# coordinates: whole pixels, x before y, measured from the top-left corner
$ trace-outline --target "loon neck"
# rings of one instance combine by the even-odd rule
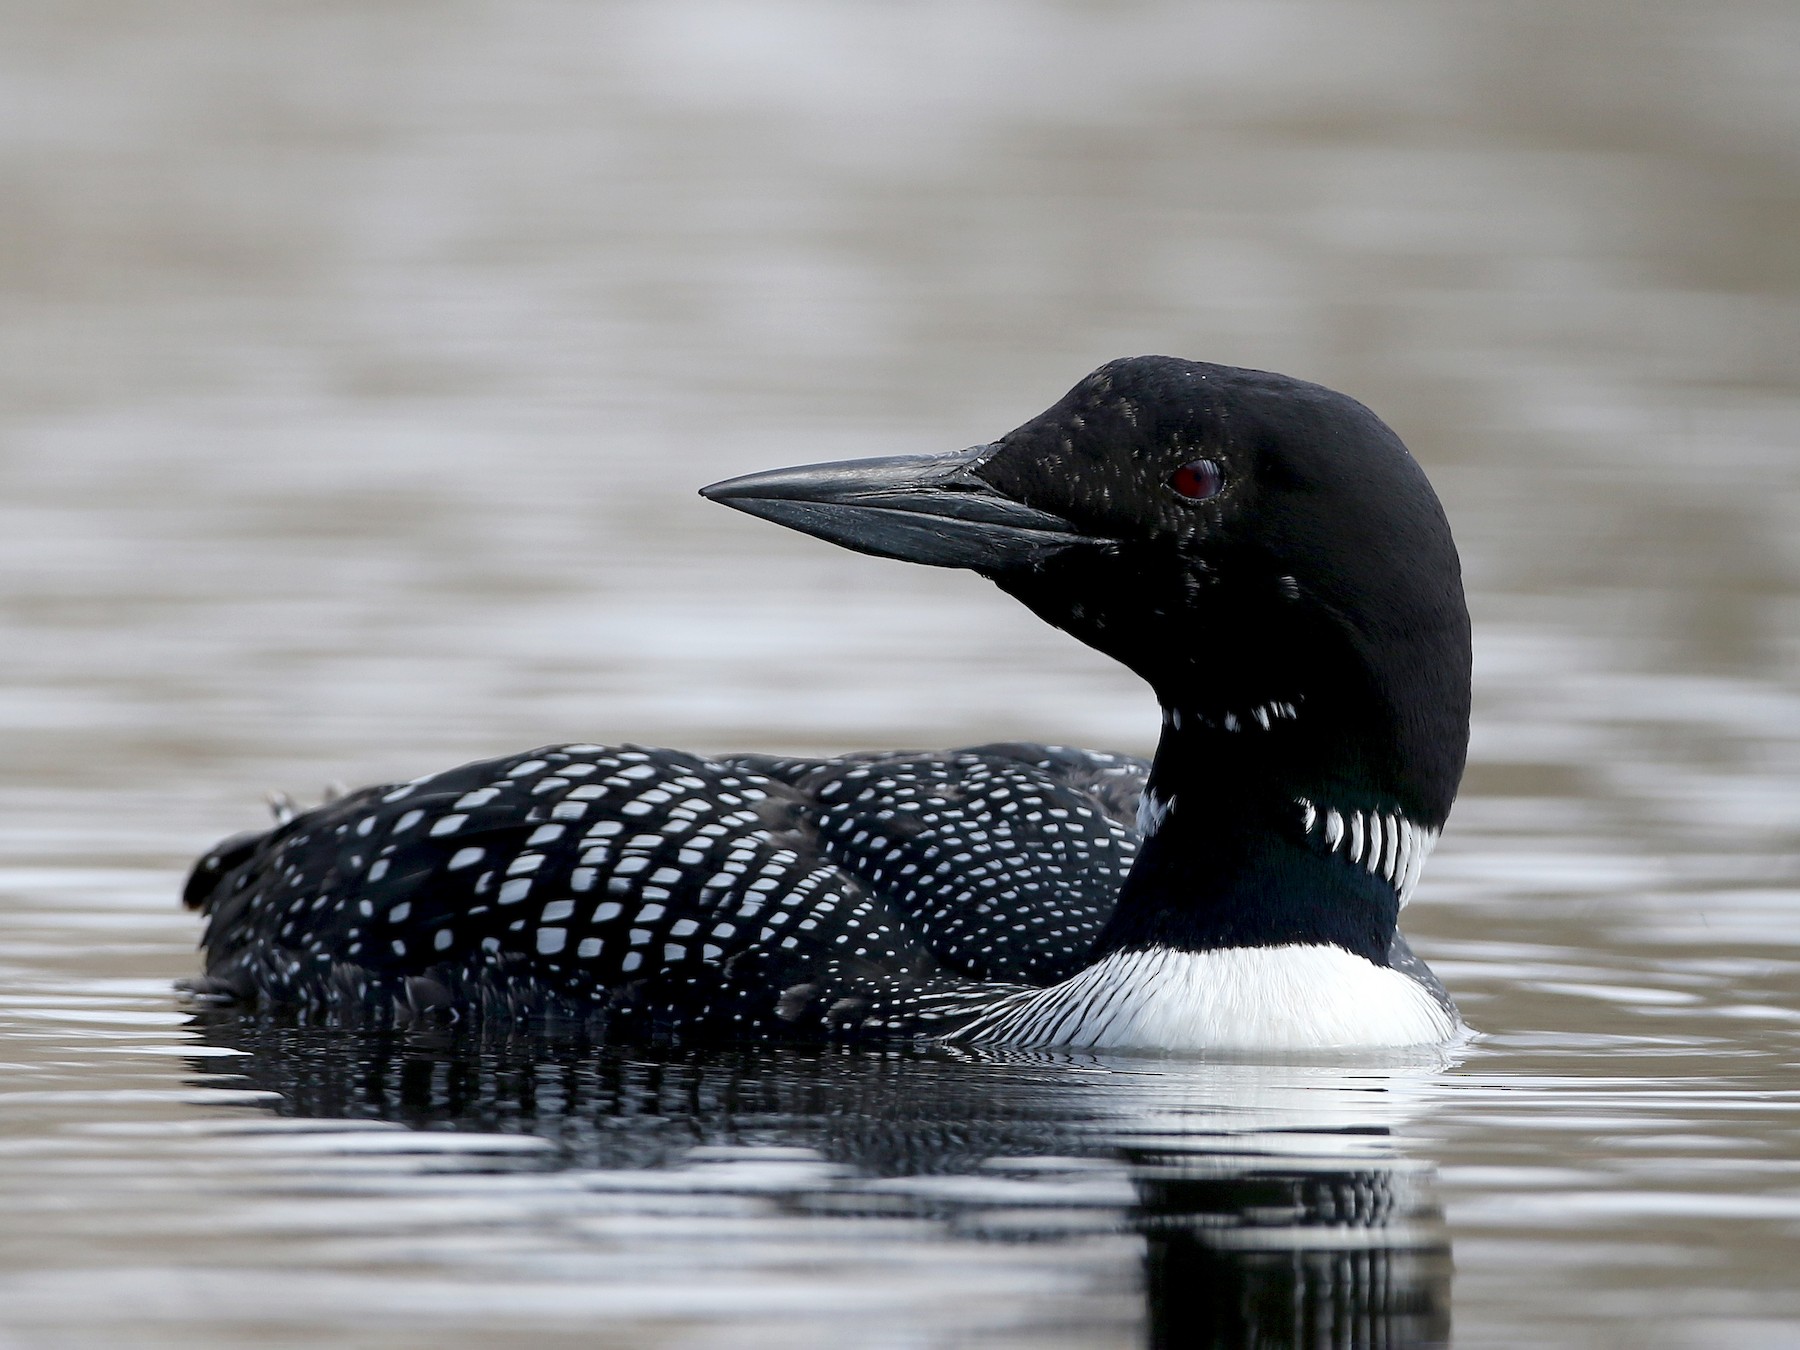
[[[1144,839],[1112,919],[1096,946],[1096,957],[1128,949],[1159,947],[1191,952],[1294,945],[1330,945],[1384,966],[1395,940],[1398,915],[1442,821],[1403,804],[1404,785],[1373,781],[1362,762],[1333,762],[1329,750],[1341,740],[1308,727],[1305,704],[1274,701],[1230,709],[1165,709],[1163,732],[1139,812]]]

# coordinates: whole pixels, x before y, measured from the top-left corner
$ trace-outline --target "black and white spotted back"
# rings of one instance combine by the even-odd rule
[[[797,789],[813,803],[824,855],[895,906],[909,927],[947,969],[977,980],[1040,983],[1064,979],[1085,965],[1094,938],[1111,913],[1118,889],[1137,844],[1133,815],[1146,770],[1143,762],[1119,756],[1032,745],[996,745],[931,755],[897,752],[828,760],[740,759]]]
[[[466,766],[404,785],[366,789],[297,816],[264,834],[228,841],[195,868],[187,900],[208,914],[205,993],[347,1021],[420,1016],[577,1019],[616,1032],[686,1031],[747,1036],[846,1034],[892,1022],[923,991],[1052,983],[1082,968],[1137,848],[1132,818],[1147,768],[1141,760],[1037,746],[1001,745],[934,754],[884,754],[825,760],[697,756],[666,750],[569,744]]]

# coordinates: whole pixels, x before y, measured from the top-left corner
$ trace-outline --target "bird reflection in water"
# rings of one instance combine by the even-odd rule
[[[1149,1343],[1155,1346],[1407,1347],[1449,1344],[1451,1253],[1428,1177],[1399,1166],[1342,1171],[1319,1159],[1207,1159],[1191,1154],[1177,1162],[1153,1155],[1131,1159],[1142,1198],[1137,1220],[1146,1240],[1145,1273]]]
[[[594,1045],[579,1039],[343,1031],[209,1012],[196,1023],[212,1053],[192,1061],[203,1083],[276,1092],[268,1109],[296,1120],[385,1122],[427,1131],[536,1136],[552,1148],[470,1161],[469,1168],[575,1172],[604,1188],[615,1208],[635,1172],[655,1171],[660,1206],[682,1176],[729,1189],[729,1172],[693,1159],[818,1158],[785,1192],[770,1197],[766,1167],[758,1190],[787,1215],[813,1215],[844,1226],[835,1241],[854,1244],[860,1220],[912,1217],[930,1232],[1044,1243],[1109,1232],[1141,1237],[1142,1342],[1155,1347],[1422,1347],[1449,1343],[1451,1253],[1430,1165],[1408,1156],[1404,1126],[1428,1108],[1446,1062],[1436,1055],[1320,1063],[1264,1064],[919,1048],[738,1050]],[[1096,1336],[1115,1344],[1118,1326]]]

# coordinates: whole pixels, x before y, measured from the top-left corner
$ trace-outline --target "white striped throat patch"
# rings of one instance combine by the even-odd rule
[[[1410,900],[1426,860],[1439,837],[1439,831],[1417,824],[1396,813],[1368,811],[1342,811],[1332,808],[1321,808],[1307,798],[1296,798],[1305,833],[1331,853],[1342,852],[1347,861],[1383,878],[1395,889],[1402,907]]]

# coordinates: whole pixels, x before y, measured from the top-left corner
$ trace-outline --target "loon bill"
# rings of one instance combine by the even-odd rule
[[[1154,760],[1028,744],[801,759],[568,743],[352,793],[221,845],[193,869],[185,899],[207,915],[200,996],[342,1022],[487,1020],[574,1023],[611,1036],[802,1040],[919,1037],[1025,1046],[1295,1050],[1444,1043],[1462,1031],[1453,1002],[1398,932],[1398,916],[1447,817],[1464,768],[1469,723],[1470,634],[1457,553],[1442,509],[1423,472],[1388,426],[1348,396],[1272,373],[1153,356],[1107,363],[1046,412],[998,440],[956,454],[824,464],[748,475],[702,489],[708,499],[867,554],[978,571],[1048,622],[1125,664],[1154,688],[1164,716]]]

